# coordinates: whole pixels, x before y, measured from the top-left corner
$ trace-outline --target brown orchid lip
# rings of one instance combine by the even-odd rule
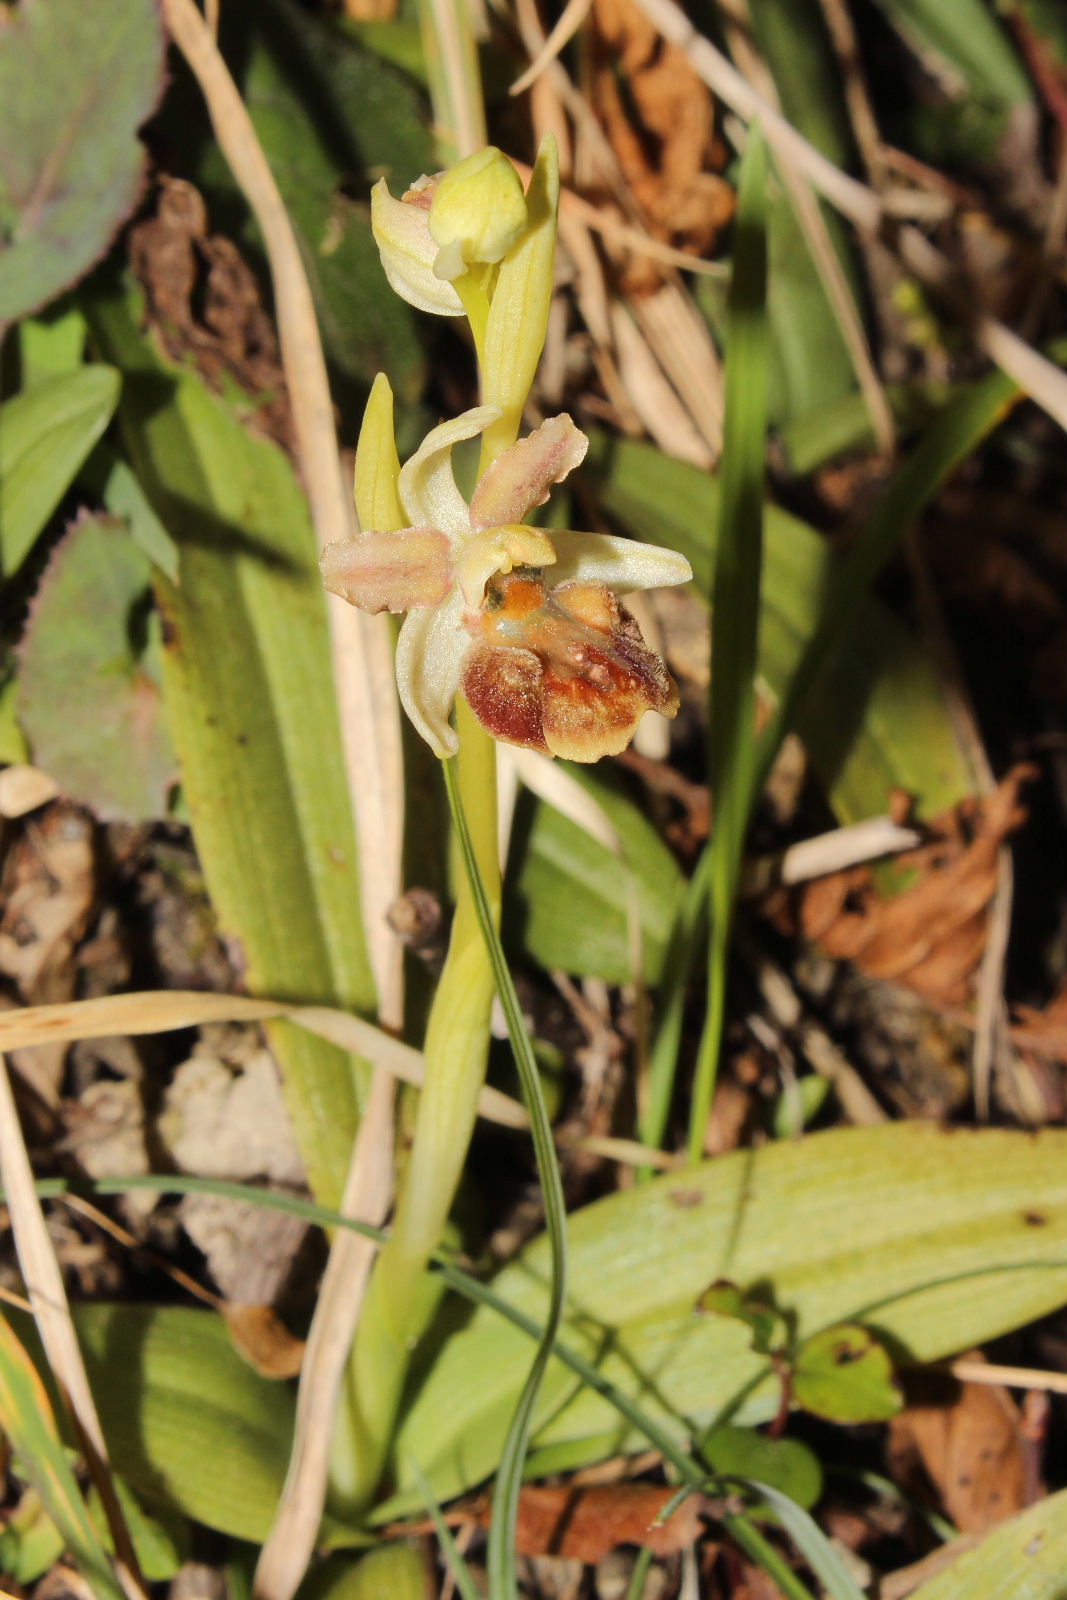
[[[468,654],[463,676],[463,692],[476,715],[494,738],[582,761],[592,761],[625,749],[644,711],[654,709],[672,717],[678,707],[677,691],[664,664],[644,643],[636,623],[604,584],[574,583],[547,589],[541,575],[526,572],[492,580],[482,610],[468,622],[480,635]]]

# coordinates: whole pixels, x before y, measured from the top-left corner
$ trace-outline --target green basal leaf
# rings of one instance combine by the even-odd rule
[[[986,0],[953,0],[950,6],[939,0],[878,0],[880,7],[909,42],[932,53],[962,76],[961,88],[982,99],[1010,105],[1024,104],[1032,99],[1032,92],[1024,69],[1004,27]]]
[[[416,1545],[394,1542],[382,1545],[361,1557],[335,1555],[313,1568],[299,1589],[299,1600],[427,1600],[427,1571],[425,1559]]]
[[[111,367],[95,365],[46,378],[0,405],[0,578],[12,576],[22,563],[111,418],[119,399],[120,375]]]
[[[886,1349],[867,1328],[852,1324],[842,1324],[825,1329],[804,1342],[797,1350],[792,1371],[792,1395],[798,1406],[828,1420],[844,1424],[887,1420],[902,1408],[902,1395],[894,1379],[892,1363]]]
[[[135,822],[166,816],[168,793],[176,775],[175,760],[165,726],[159,686],[151,670],[148,628],[151,601],[148,563],[122,526],[107,518],[85,515],[74,524],[52,554],[32,604],[21,645],[17,703],[19,722],[30,743],[35,763],[54,776],[63,793],[93,809],[100,817]]]
[[[958,749],[945,692],[933,661],[923,645],[876,600],[864,601],[848,648],[825,681],[818,717],[811,716],[801,731],[840,820],[845,823],[882,813],[894,785],[916,797],[919,813],[928,817],[953,806],[974,790],[974,781]],[[708,599],[721,491],[719,480],[644,443],[593,435],[585,469],[596,485],[601,506],[632,536],[679,549],[692,562],[696,591]],[[835,559],[825,540],[804,522],[769,504],[765,512],[760,664],[761,677],[775,697],[784,690],[819,617]]]
[[[912,1600],[1009,1600],[1064,1600],[1067,1589],[1067,1489],[1043,1500],[994,1528],[976,1547],[964,1550],[944,1571],[912,1591]]]
[[[1067,1138],[1062,1132],[945,1131],[924,1123],[832,1131],[736,1153],[601,1200],[569,1217],[569,1303],[562,1338],[679,1441],[736,1402],[733,1424],[768,1421],[777,1408],[780,1387],[766,1360],[752,1351],[749,1329],[727,1318],[694,1316],[693,1305],[708,1283],[728,1274],[737,1283],[766,1285],[802,1340],[842,1322],[863,1320],[903,1361],[932,1362],[1019,1325],[1067,1301],[1067,1202],[1061,1181]],[[530,1359],[529,1338],[483,1307],[470,1316],[446,1314],[424,1358],[427,1375],[402,1422],[397,1449],[399,1494],[381,1514],[424,1504],[403,1463],[416,1453],[437,1498],[445,1500],[490,1473]],[[540,1470],[551,1456],[574,1463],[641,1446],[641,1433],[620,1420],[613,1406],[555,1362],[548,1368],[529,1470]],[[534,1319],[543,1317],[548,1257],[540,1238],[494,1279],[494,1292]]]
[[[26,317],[18,324],[18,350],[22,389],[30,389],[37,383],[58,375],[74,372],[82,365],[86,335],[85,321],[77,307],[66,296],[36,317]]]
[[[357,864],[333,688],[324,601],[307,507],[287,458],[274,445],[248,434],[194,374],[172,370],[140,332],[134,298],[103,286],[86,303],[93,335],[125,374],[121,425],[139,483],[180,554],[178,587],[158,576],[156,588],[164,619],[163,680],[169,724],[206,882],[223,931],[238,942],[250,991],[368,1011],[374,1003],[361,926]],[[281,1060],[288,1107],[312,1187],[327,1203],[338,1198],[354,1135],[358,1087],[349,1057],[283,1023],[269,1030]]]
[[[633,976],[634,954],[631,937],[631,908],[636,909],[640,930],[640,950],[645,982],[658,983],[672,926],[682,893],[682,877],[673,857],[656,830],[621,789],[600,774],[568,765],[567,769],[602,807],[619,838],[626,862],[553,807],[526,794],[520,798],[514,834],[514,871],[509,880],[505,917],[505,931],[544,967],[597,976],[611,982],[628,982]]]
[[[141,1572],[149,1582],[163,1582],[173,1577],[188,1557],[190,1544],[188,1524],[184,1516],[173,1510],[167,1510],[156,1516],[149,1515],[140,1504],[122,1478],[113,1473],[112,1482]],[[110,1553],[112,1543],[100,1499],[94,1488],[88,1499],[89,1511],[104,1546]]]
[[[164,63],[160,9],[123,0],[27,0],[14,11],[0,14],[0,244],[0,327],[41,305],[79,279],[106,250],[114,233],[138,200],[145,154],[136,132],[152,109],[161,87]]]
[[[104,442],[94,450],[81,474],[81,480],[101,498],[109,514],[125,521],[134,543],[145,557],[172,583],[177,583],[179,575],[179,556],[177,548],[157,516],[127,462]]]
[[[822,1469],[815,1453],[799,1440],[788,1438],[774,1438],[750,1428],[725,1424],[716,1428],[701,1444],[700,1453],[716,1474],[753,1478],[779,1490],[805,1509],[810,1509],[820,1498],[823,1485]]]

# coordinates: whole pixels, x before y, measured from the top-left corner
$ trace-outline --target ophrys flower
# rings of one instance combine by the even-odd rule
[[[674,715],[678,697],[665,666],[646,645],[618,597],[637,590],[684,582],[692,576],[687,560],[672,551],[598,533],[532,529],[523,520],[584,457],[588,441],[567,415],[556,416],[500,454],[486,470],[467,505],[456,486],[451,458],[454,445],[480,435],[500,414],[483,405],[433,429],[395,479],[399,506],[408,526],[368,531],[328,547],[321,562],[327,588],[367,611],[408,611],[397,644],[396,671],[401,701],[416,727],[439,756],[454,754],[458,744],[448,716],[460,689],[483,725],[497,738],[586,762],[623,749],[647,708]],[[382,471],[382,462],[364,459],[364,433],[356,473]]]

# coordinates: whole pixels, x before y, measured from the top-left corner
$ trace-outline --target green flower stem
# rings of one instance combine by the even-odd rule
[[[418,1102],[408,1174],[387,1244],[383,1247],[371,1278],[346,1376],[347,1398],[334,1439],[331,1478],[333,1502],[351,1513],[367,1509],[385,1468],[411,1351],[428,1305],[425,1270],[441,1239],[472,1136],[478,1099],[485,1077],[494,982],[467,876],[458,876],[456,908],[445,966],[432,1004],[424,1047],[425,1079]],[[495,922],[500,912],[495,746],[462,701],[457,702],[458,781],[478,863]]]

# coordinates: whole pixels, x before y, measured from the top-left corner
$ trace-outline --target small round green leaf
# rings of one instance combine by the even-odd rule
[[[701,1446],[701,1453],[716,1474],[750,1478],[780,1490],[805,1509],[810,1509],[820,1498],[823,1485],[822,1469],[816,1455],[801,1441],[789,1438],[773,1438],[752,1428],[724,1424],[716,1429]]]
[[[857,1324],[841,1324],[822,1331],[804,1342],[798,1350],[793,1371],[792,1397],[802,1408],[828,1420],[843,1423],[886,1420],[900,1410],[902,1398],[894,1377],[888,1353],[869,1330]]]

